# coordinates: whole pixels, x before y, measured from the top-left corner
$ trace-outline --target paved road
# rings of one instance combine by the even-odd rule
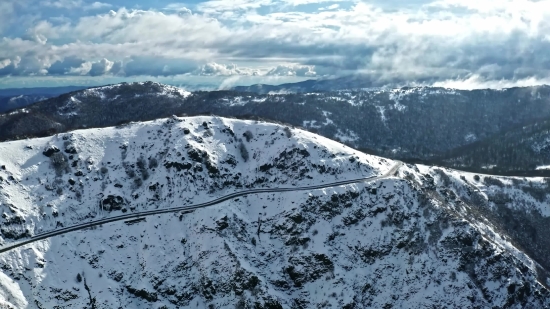
[[[252,194],[263,193],[273,193],[295,191],[303,191],[320,189],[368,181],[372,181],[390,177],[394,175],[403,164],[402,162],[397,162],[396,165],[383,175],[335,182],[312,186],[285,188],[270,188],[254,189],[233,193],[208,202],[194,205],[185,206],[154,210],[128,214],[106,218],[90,222],[78,224],[73,226],[58,229],[36,235],[23,241],[12,243],[4,247],[0,248],[0,254],[28,244],[55,236],[60,235],[74,231],[84,229],[103,224],[118,221],[136,219],[158,214],[182,211],[188,211],[215,205],[234,198]]]

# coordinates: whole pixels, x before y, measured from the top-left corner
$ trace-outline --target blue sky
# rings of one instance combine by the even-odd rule
[[[315,78],[326,78],[356,74],[368,76],[372,86],[393,85],[430,85],[463,88],[509,87],[550,83],[550,0],[414,0],[410,1],[314,0],[243,0],[177,1],[9,0],[0,0],[0,88],[67,85],[97,85],[124,81],[151,80],[190,87],[225,88],[238,84],[267,83],[275,84]]]

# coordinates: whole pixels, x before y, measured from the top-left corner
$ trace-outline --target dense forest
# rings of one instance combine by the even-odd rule
[[[455,168],[489,172],[497,174],[516,175],[527,175],[550,176],[550,118],[519,127],[497,134],[489,138],[451,150],[437,158],[439,164]],[[543,167],[549,165],[548,169],[543,169],[537,170],[537,167]]]

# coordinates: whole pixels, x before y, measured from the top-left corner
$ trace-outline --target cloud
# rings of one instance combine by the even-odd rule
[[[67,74],[73,70],[82,66],[86,61],[76,57],[68,57],[62,60],[59,60],[52,64],[48,69],[48,73],[52,75],[63,75]]]
[[[87,75],[89,74],[92,68],[92,63],[90,62],[83,62],[80,66],[76,67],[73,67],[65,74],[70,75],[78,75],[82,76]]]
[[[15,5],[13,1],[5,1],[0,2],[0,33],[1,33],[6,29],[13,18],[14,14],[14,5]]]
[[[112,5],[108,3],[98,2],[97,1],[83,7],[86,10],[98,10],[112,7],[114,5]]]
[[[0,56],[1,61],[0,70],[0,76],[33,76],[44,75],[48,73],[45,67],[50,66],[48,59],[43,59],[36,57],[28,55],[24,55],[23,57],[18,56],[7,58]]]
[[[512,80],[508,79],[501,79],[497,80],[493,79],[487,79],[479,75],[473,75],[462,79],[452,79],[434,82],[431,86],[439,87],[461,89],[469,90],[476,89],[501,89],[515,87],[523,87],[535,85],[541,85],[543,84],[550,85],[550,77],[541,78],[531,77],[520,79],[516,79]]]
[[[253,9],[257,9],[263,6],[271,6],[276,2],[273,0],[233,0],[229,1],[225,0],[211,0],[209,1],[204,1],[197,5],[197,10],[204,13],[213,14],[225,12],[244,11],[248,11]]]
[[[248,68],[239,68],[234,64],[225,65],[212,62],[201,66],[201,67],[192,73],[196,75],[207,76],[220,76],[243,75],[260,75],[259,70],[255,70]]]
[[[70,10],[72,9],[95,10],[102,9],[112,7],[112,5],[108,3],[99,2],[87,3],[82,0],[43,0],[39,2],[41,6],[54,8],[59,9],[66,9]]]
[[[284,0],[281,2],[285,2],[283,3],[294,6],[310,4],[317,4],[331,2],[329,3],[340,2],[344,2],[344,0]],[[332,5],[330,5],[334,8],[338,7],[337,3],[336,6]]]
[[[0,36],[8,31],[15,23],[19,26],[26,27],[28,24],[28,20],[33,19],[29,14],[25,14],[25,9],[31,5],[33,0],[0,0]]]
[[[18,62],[10,59],[4,59],[0,61],[0,76],[6,76],[11,75],[15,72]]]
[[[467,0],[413,1],[415,5],[399,6],[397,1],[389,1],[393,6],[392,11],[380,2],[304,0],[245,0],[225,1],[204,1],[193,7],[193,12],[181,3],[172,3],[157,9],[137,10],[122,8],[99,14],[83,11],[81,17],[71,16],[71,22],[60,19],[54,23],[47,20],[38,20],[21,36],[0,39],[0,58],[11,61],[1,69],[4,75],[43,74],[45,69],[51,75],[83,74],[87,75],[162,76],[194,75],[211,77],[222,76],[285,76],[298,77],[337,76],[356,73],[367,74],[374,83],[431,83],[469,80],[473,75],[480,78],[474,81],[543,81],[550,76],[550,39],[550,0],[531,1],[525,0]],[[107,8],[99,2],[85,2],[81,0],[43,0],[43,5],[56,8],[62,4],[76,9],[91,6]],[[0,5],[12,13],[21,9],[16,2],[5,0]],[[304,9],[310,4],[319,4],[332,10]]]
[[[190,14],[192,14],[192,11],[185,6],[184,4],[178,3],[173,3],[169,4],[163,9],[169,11],[174,11],[181,15]]]
[[[277,67],[272,69],[268,71],[266,75],[271,76],[293,76],[312,77],[316,76],[316,72],[314,71],[312,66],[292,65],[278,65]]]
[[[129,59],[126,63],[121,66],[122,74],[125,76],[138,76],[142,75],[149,76],[167,76],[185,74],[189,73],[196,69],[196,62],[183,59],[173,59],[150,57],[134,57]]]
[[[339,4],[333,4],[327,7],[325,7],[319,8],[320,11],[327,10],[334,10],[339,8]]]
[[[88,74],[92,76],[99,76],[104,75],[110,72],[114,65],[114,62],[108,60],[104,58],[99,61],[92,63],[90,70]]]

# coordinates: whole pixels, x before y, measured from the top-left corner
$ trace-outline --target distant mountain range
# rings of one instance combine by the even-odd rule
[[[84,89],[88,87],[76,86],[68,86],[64,87],[50,87],[26,88],[0,89],[0,113],[24,107],[33,103],[44,100],[49,98],[58,96],[65,93]]]
[[[232,88],[231,90],[242,92],[254,92],[259,94],[278,93],[293,93],[316,92],[321,92],[343,90],[350,90],[371,89],[375,87],[383,86],[379,82],[371,80],[367,75],[354,75],[331,79],[325,79],[309,80],[293,83],[288,83],[277,85],[258,84],[247,86],[237,86]]]
[[[210,91],[186,92],[176,87],[150,82],[140,83],[125,83],[70,92],[0,116],[0,141],[36,136],[44,136],[81,128],[113,126],[133,121],[151,120],[172,115],[202,115],[206,114],[253,119],[267,119],[286,123],[312,131],[370,153],[404,160],[449,166],[479,172],[509,173],[534,172],[539,166],[550,165],[547,143],[548,130],[545,125],[550,119],[550,86],[514,88],[499,90],[476,90],[470,91],[428,87],[388,89],[338,90],[334,91],[267,94],[233,91]],[[294,89],[319,86],[330,81],[309,81],[292,85]]]

